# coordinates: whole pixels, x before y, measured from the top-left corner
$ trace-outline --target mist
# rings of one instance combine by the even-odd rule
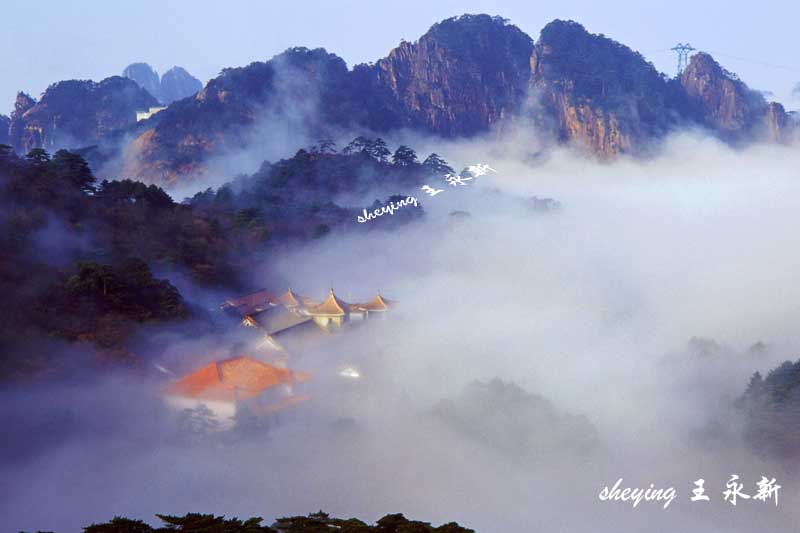
[[[756,145],[737,151],[695,130],[673,135],[648,159],[591,160],[567,146],[530,157],[540,143],[533,137],[513,132],[466,142],[397,136],[422,154],[437,151],[456,169],[482,162],[496,170],[456,188],[437,182],[446,192],[430,198],[421,191],[392,191],[417,196],[425,212],[424,220],[389,230],[339,232],[277,257],[253,275],[253,284],[319,298],[332,286],[345,301],[367,301],[377,290],[400,304],[388,317],[334,338],[329,345],[291,357],[289,367],[313,373],[310,404],[263,435],[186,435],[176,414],[167,411],[158,396],[169,375],[88,377],[78,382],[5,390],[2,411],[15,429],[4,440],[0,511],[9,530],[73,530],[120,515],[154,522],[153,513],[213,512],[226,515],[275,517],[317,511],[372,520],[393,512],[436,523],[455,521],[479,531],[788,531],[799,518],[798,473],[743,444],[733,404],[753,374],[797,358],[800,251],[792,233],[800,223],[800,152],[796,146]],[[247,339],[177,336],[170,349],[150,357],[179,375],[247,347]],[[777,477],[781,503],[742,501],[735,508],[721,498],[730,474],[738,474],[750,495],[761,476]],[[623,487],[675,488],[678,497],[665,509],[662,502],[599,501],[598,494],[621,478]],[[703,477],[710,502],[690,502],[694,481]],[[529,200],[533,197],[557,199],[562,208],[544,212]],[[362,378],[350,381],[337,375],[342,366],[358,367]],[[208,303],[199,290],[189,297]]]

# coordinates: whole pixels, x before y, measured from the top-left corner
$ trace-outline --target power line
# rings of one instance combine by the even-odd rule
[[[790,66],[774,64],[754,59],[747,58],[713,51],[709,51],[709,53],[715,56],[725,57],[736,60],[750,63],[759,65],[764,67],[784,70],[796,72],[800,72],[800,68]]]

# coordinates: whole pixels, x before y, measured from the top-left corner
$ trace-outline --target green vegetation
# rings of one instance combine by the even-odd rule
[[[178,323],[195,316],[174,285],[160,276],[181,275],[197,285],[233,292],[249,290],[251,269],[266,263],[285,246],[329,237],[337,231],[363,231],[355,216],[365,206],[343,207],[333,201],[412,192],[421,181],[450,167],[435,153],[420,164],[413,150],[403,145],[392,155],[382,140],[358,137],[339,154],[333,142],[326,140],[274,164],[265,162],[256,174],[239,177],[215,191],[209,189],[179,204],[159,187],[130,180],[97,182],[87,162],[78,154],[62,150],[52,155],[38,148],[21,158],[9,146],[0,145],[0,284],[9,311],[0,323],[0,347],[4,364],[0,379],[33,374],[52,366],[51,343],[79,344],[120,360],[136,360],[131,350],[132,336],[144,325]],[[418,209],[369,226],[387,229],[422,215]]]

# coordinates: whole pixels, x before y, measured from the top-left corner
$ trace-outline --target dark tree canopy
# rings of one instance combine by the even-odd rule
[[[272,253],[288,244],[326,238],[338,232],[391,228],[420,216],[422,209],[405,209],[372,225],[357,224],[356,217],[366,206],[340,206],[340,198],[371,194],[384,198],[409,196],[426,178],[426,169],[414,162],[413,151],[407,147],[398,148],[395,164],[388,162],[390,153],[383,140],[358,137],[339,154],[329,139],[275,163],[264,162],[255,174],[239,176],[216,190],[208,189],[179,204],[158,186],[127,179],[97,183],[88,163],[77,153],[61,150],[51,155],[37,148],[20,158],[8,146],[0,145],[0,288],[7,297],[7,307],[16,311],[0,323],[0,380],[31,375],[51,366],[50,350],[38,346],[43,342],[67,342],[81,350],[99,349],[103,356],[122,361],[135,361],[131,347],[136,331],[163,323],[167,327],[194,315],[173,284],[154,276],[153,272],[179,273],[199,284],[226,291],[248,291],[253,267],[270,260]]]
[[[431,153],[422,164],[424,169],[431,174],[440,174],[453,173],[454,169],[441,157],[435,153]]]
[[[764,455],[780,459],[795,460],[800,456],[800,404],[800,360],[794,363],[787,361],[771,371],[764,378],[758,371],[752,376],[744,393],[736,403],[745,418],[744,433],[745,439],[754,450]]]
[[[156,515],[163,523],[163,527],[154,528],[142,521],[117,517],[106,523],[92,525],[84,528],[84,533],[163,533],[179,531],[201,533],[328,533],[335,531],[346,533],[472,533],[475,531],[460,526],[454,522],[435,527],[426,522],[410,520],[400,514],[388,515],[382,518],[374,525],[369,525],[357,519],[338,519],[320,511],[306,516],[299,516],[279,518],[269,527],[261,524],[263,520],[259,517],[243,520],[210,514],[190,513],[182,516]]]
[[[404,145],[402,145],[397,148],[392,158],[393,165],[408,167],[418,164],[418,159],[415,151]]]

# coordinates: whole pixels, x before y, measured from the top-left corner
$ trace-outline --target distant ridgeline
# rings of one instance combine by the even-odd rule
[[[103,159],[124,154],[122,176],[134,176],[166,186],[205,172],[208,158],[248,149],[281,117],[302,115],[303,133],[319,138],[332,136],[337,131],[369,131],[383,133],[404,129],[430,135],[467,138],[514,123],[529,124],[555,141],[573,143],[593,154],[610,157],[620,154],[646,154],[654,141],[685,126],[701,130],[736,145],[758,140],[786,142],[796,134],[795,120],[777,103],[768,103],[760,92],[751,89],[706,53],[696,53],[680,76],[672,78],[658,72],[642,55],[601,34],[591,34],[577,22],[556,20],[543,27],[537,42],[502,17],[466,15],[438,22],[414,43],[403,41],[382,60],[349,68],[341,58],[322,49],[292,48],[266,61],[224,70],[204,87],[181,68],[168,71],[161,79],[147,64],[134,64],[125,69],[126,78],[114,77],[99,82],[69,81],[51,85],[38,102],[21,92],[11,117],[0,117],[0,143],[5,138],[20,154],[38,146],[51,150],[99,145]],[[163,105],[168,107],[138,124],[135,115]]]
[[[167,280],[154,277],[152,271],[186,273],[195,283],[227,290],[245,289],[253,269],[280,248],[322,238],[332,232],[389,229],[423,216],[421,208],[367,225],[357,224],[356,217],[363,207],[342,207],[331,200],[338,194],[388,194],[408,188],[449,166],[434,153],[421,164],[412,149],[402,146],[392,155],[381,140],[361,137],[339,152],[331,142],[324,142],[273,164],[265,162],[256,174],[240,177],[215,191],[210,189],[178,204],[160,188],[132,180],[97,182],[85,160],[78,154],[62,150],[52,155],[38,148],[19,158],[9,146],[0,145],[0,287],[12,312],[0,324],[1,379],[65,370],[54,365],[52,342],[97,354],[115,361],[138,362],[138,355],[130,351],[130,339],[142,326],[180,323],[204,317],[184,301],[177,289]]]
[[[454,522],[435,527],[426,522],[410,520],[399,514],[386,515],[371,526],[355,518],[341,519],[334,518],[321,511],[305,516],[278,518],[270,527],[261,525],[262,519],[258,517],[243,520],[208,514],[191,513],[183,516],[156,515],[165,526],[154,528],[143,521],[117,517],[106,523],[96,524],[83,528],[84,533],[162,533],[182,531],[213,533],[324,533],[335,531],[346,533],[475,533],[474,530],[462,527]]]
[[[193,95],[202,89],[202,82],[194,77],[181,67],[177,66],[173,67],[161,76],[147,63],[133,63],[124,69],[122,76],[132,80],[154,97],[163,105],[168,105],[176,101]]]

